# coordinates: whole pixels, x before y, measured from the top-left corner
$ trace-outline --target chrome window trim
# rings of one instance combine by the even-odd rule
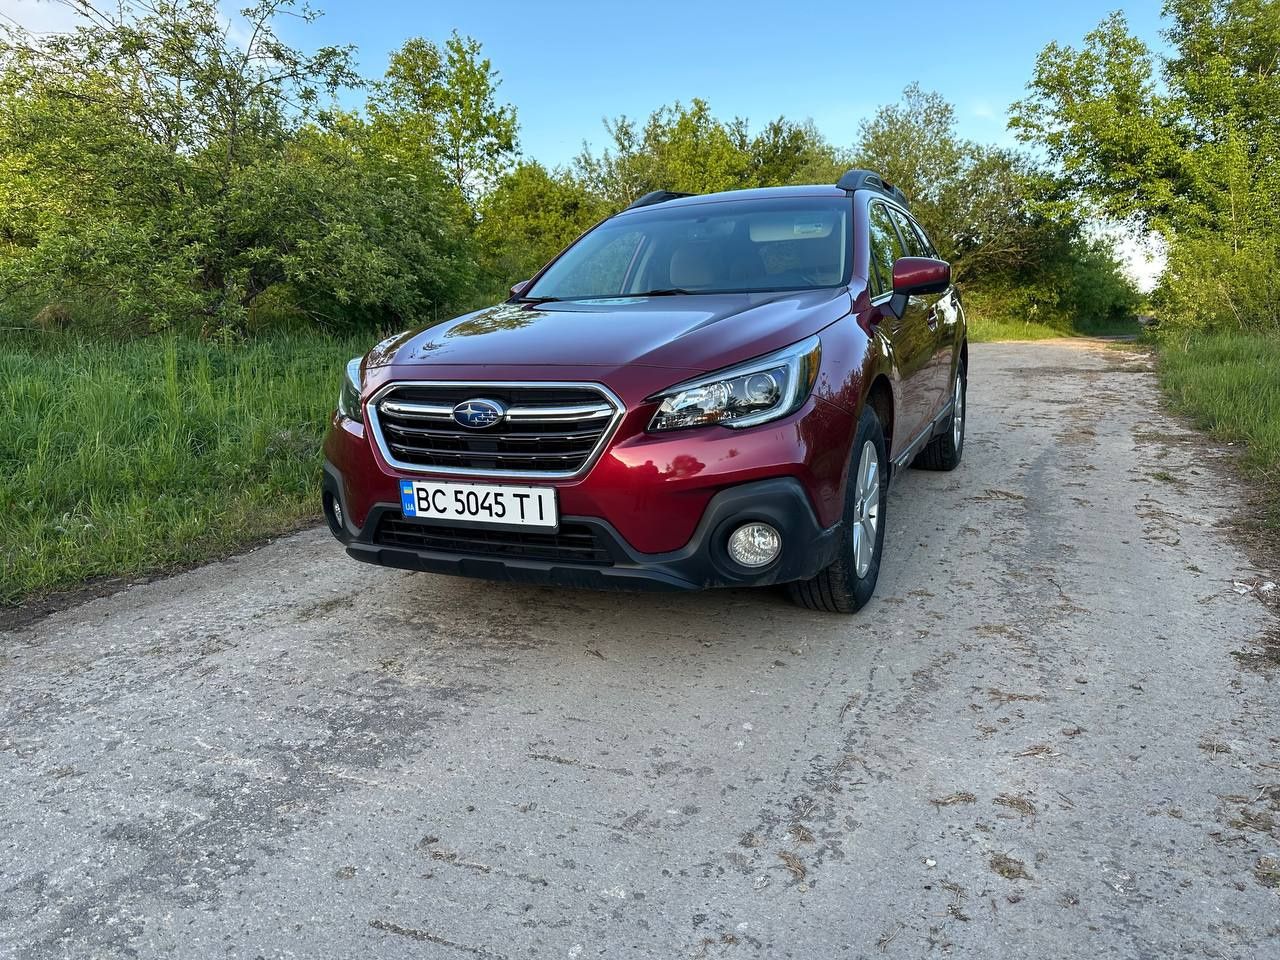
[[[469,381],[397,380],[386,384],[370,397],[365,408],[365,416],[373,439],[386,463],[396,470],[424,475],[449,476],[523,478],[537,480],[567,480],[583,477],[595,464],[615,433],[626,412],[625,403],[604,384],[582,381]],[[386,443],[378,414],[378,405],[385,396],[398,387],[449,387],[469,390],[475,388],[477,396],[481,396],[485,388],[574,388],[591,390],[600,394],[613,410],[609,423],[604,428],[599,439],[580,467],[572,471],[528,471],[425,466],[401,461],[393,455]],[[542,408],[546,411],[568,411],[563,421],[568,424],[597,419],[603,414],[602,405]],[[550,419],[551,414],[545,411],[542,416],[521,417],[525,422]],[[509,409],[528,413],[533,407],[514,407]]]

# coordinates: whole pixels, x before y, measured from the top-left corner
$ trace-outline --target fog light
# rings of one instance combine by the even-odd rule
[[[323,493],[323,502],[325,518],[335,536],[341,537],[345,530],[342,507],[338,498],[327,490]]]
[[[735,562],[746,567],[760,567],[768,564],[777,558],[781,549],[781,538],[779,532],[769,524],[758,522],[743,524],[731,534],[728,541],[728,553]]]

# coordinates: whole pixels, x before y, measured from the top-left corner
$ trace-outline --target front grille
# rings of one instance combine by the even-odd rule
[[[393,385],[373,403],[374,423],[384,454],[393,465],[425,472],[449,472],[571,476],[586,466],[606,438],[621,411],[606,392],[588,385],[489,384],[481,383],[410,383]],[[494,426],[482,429],[467,428],[453,419],[453,407],[473,398],[499,401],[507,410],[506,417]]]
[[[437,552],[499,558],[565,562],[585,565],[612,566],[612,558],[592,529],[586,525],[565,523],[555,533],[511,532],[473,528],[434,526],[387,515],[381,519],[375,531],[374,540],[379,545]]]

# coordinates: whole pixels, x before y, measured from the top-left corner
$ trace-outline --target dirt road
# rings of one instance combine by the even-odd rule
[[[0,956],[572,958],[1081,957],[1280,957],[1280,689],[1257,639],[1276,627],[1255,593],[1272,575],[1252,568],[1220,526],[1234,495],[1217,453],[1161,413],[1144,360],[1096,345],[1047,342],[974,347],[966,460],[955,474],[908,473],[894,490],[878,598],[854,619],[800,612],[773,591],[681,595],[597,594],[511,587],[370,568],[347,560],[324,531],[306,532],[232,560],[86,604],[0,638]]]

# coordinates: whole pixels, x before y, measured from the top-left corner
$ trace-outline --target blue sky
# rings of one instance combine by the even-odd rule
[[[962,134],[983,141],[1008,142],[1004,118],[1007,105],[1021,96],[1038,52],[1052,39],[1075,44],[1106,14],[1122,5],[1115,0],[945,2],[922,0],[898,5],[784,0],[766,3],[649,0],[628,3],[479,0],[472,2],[363,2],[312,0],[326,15],[306,33],[319,41],[356,43],[363,73],[381,75],[388,53],[413,34],[441,40],[453,29],[479,39],[503,77],[501,95],[518,108],[524,153],[549,164],[568,162],[586,139],[599,144],[605,138],[600,118],[624,113],[642,117],[661,104],[703,96],[719,116],[745,115],[756,127],[781,114],[794,119],[812,118],[833,142],[852,142],[859,121],[914,81],[942,93],[956,105]],[[1160,0],[1123,3],[1134,30],[1150,43],[1158,43]]]

